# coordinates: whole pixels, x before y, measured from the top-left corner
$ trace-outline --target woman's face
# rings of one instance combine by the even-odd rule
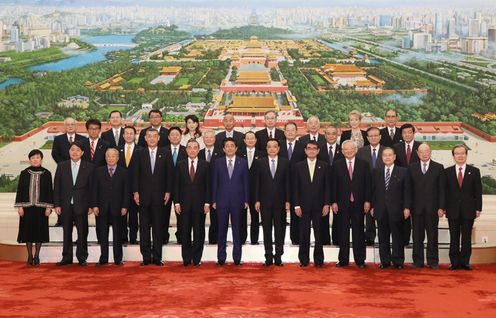
[[[37,155],[34,155],[29,158],[29,163],[30,161],[31,166],[36,167],[40,167],[42,163],[42,159],[40,155],[39,154],[35,154]]]
[[[359,127],[360,123],[360,119],[356,116],[355,115],[351,115],[349,118],[349,123],[351,127],[352,128],[354,129]]]
[[[198,123],[197,123],[191,119],[188,119],[186,124],[187,126],[188,131],[191,132],[196,132],[196,128],[198,127]]]

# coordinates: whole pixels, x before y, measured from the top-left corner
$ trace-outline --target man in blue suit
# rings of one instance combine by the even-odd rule
[[[246,160],[236,155],[237,145],[235,139],[230,137],[223,140],[223,148],[225,156],[218,159],[214,162],[213,180],[212,189],[212,207],[217,210],[218,218],[218,247],[217,256],[218,260],[217,264],[220,266],[224,265],[226,258],[226,243],[229,219],[231,216],[231,223],[233,238],[233,256],[234,264],[240,266],[242,253],[240,235],[240,223],[242,210],[248,208],[249,183],[248,182],[248,165]]]

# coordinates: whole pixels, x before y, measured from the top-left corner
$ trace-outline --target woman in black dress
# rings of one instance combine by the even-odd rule
[[[18,209],[18,213],[20,217],[19,225],[18,242],[26,244],[28,255],[27,266],[40,265],[39,255],[42,243],[49,241],[48,220],[53,204],[53,196],[52,177],[51,172],[41,166],[43,157],[43,153],[40,150],[36,149],[31,151],[28,155],[30,166],[21,172],[18,185],[15,205]],[[35,243],[35,252],[34,257],[32,249],[33,243]]]

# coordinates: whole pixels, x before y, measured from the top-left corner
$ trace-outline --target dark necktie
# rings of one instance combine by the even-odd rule
[[[372,167],[374,168],[376,167],[377,155],[375,147],[373,150],[372,159]]]
[[[193,182],[195,177],[195,174],[194,161],[191,161],[190,169],[189,173],[191,181]]]
[[[458,177],[458,183],[460,188],[462,187],[463,181],[462,167],[459,168]]]
[[[108,172],[109,170],[109,176],[112,177],[114,173],[114,168],[110,167],[109,168]]]
[[[410,163],[411,155],[412,154],[410,145],[408,143],[407,145],[407,149],[406,153],[407,165],[411,164]]]
[[[291,160],[293,152],[292,143],[293,142],[289,142],[288,146],[289,145],[287,152],[288,150],[288,159]]]
[[[385,182],[385,190],[387,191],[389,186],[390,178],[390,168],[388,168],[386,169]]]
[[[331,146],[333,145],[329,146],[329,162],[331,166],[333,163],[333,146]]]
[[[212,157],[211,150],[208,150],[207,159],[206,157],[207,162],[210,162]]]
[[[269,131],[269,139],[272,139],[273,138],[272,131]]]

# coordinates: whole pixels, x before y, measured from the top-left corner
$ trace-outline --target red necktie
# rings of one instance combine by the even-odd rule
[[[91,160],[93,160],[95,151],[94,145],[94,141],[91,141],[90,146],[90,154]]]
[[[193,182],[195,177],[194,161],[191,161],[190,170],[189,172],[191,181]]]
[[[408,143],[406,153],[407,165],[411,164],[410,163],[411,155],[411,149],[409,144]]]
[[[458,177],[458,183],[460,188],[462,187],[463,181],[462,167],[459,168]]]
[[[272,133],[272,131],[269,131],[269,138],[272,139],[273,138]]]
[[[114,168],[109,168],[108,172],[109,170],[109,176],[112,177],[113,176]]]
[[[349,173],[350,180],[352,180],[353,172],[352,161],[349,161],[348,171]],[[353,193],[352,191],[350,194],[350,202],[354,202],[354,198]]]

